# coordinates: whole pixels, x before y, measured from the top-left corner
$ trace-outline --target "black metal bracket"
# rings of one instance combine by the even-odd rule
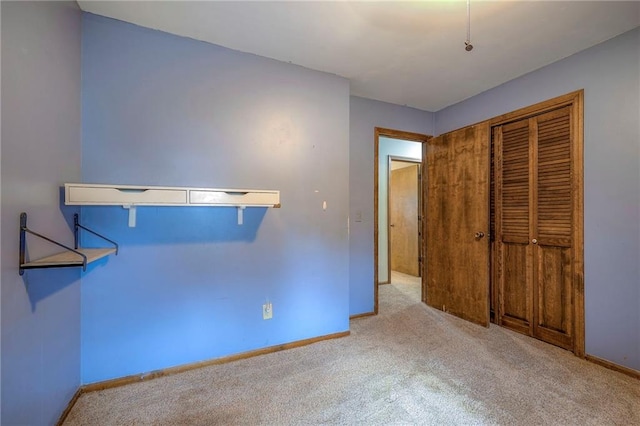
[[[23,211],[20,215],[20,230],[19,263],[19,275],[23,275],[26,269],[40,269],[49,268],[72,267],[81,266],[76,263],[49,265],[40,265],[34,264],[30,265],[26,265],[26,234],[28,233],[37,237],[45,240],[66,250],[74,253],[82,257],[83,261],[82,263],[83,271],[86,271],[87,261],[87,256],[78,250],[78,246],[79,228],[83,229],[93,234],[114,245],[116,250],[116,256],[118,252],[118,244],[111,240],[79,224],[78,218],[78,214],[74,215],[74,249],[41,234],[31,230],[27,226],[27,214]]]
[[[74,215],[74,246],[77,250],[79,246],[79,230],[82,229],[110,243],[114,245],[116,250],[115,253],[117,256],[118,252],[118,248],[119,248],[117,243],[94,231],[84,226],[79,223],[79,216],[76,212]]]

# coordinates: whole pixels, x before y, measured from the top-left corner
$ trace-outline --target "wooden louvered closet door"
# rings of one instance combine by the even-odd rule
[[[495,195],[496,245],[497,259],[496,272],[498,299],[498,323],[504,326],[567,349],[572,349],[574,344],[572,238],[573,232],[572,141],[571,105],[563,108],[530,118],[496,127],[493,131],[496,157]]]

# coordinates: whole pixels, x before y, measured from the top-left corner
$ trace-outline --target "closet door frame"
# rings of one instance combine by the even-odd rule
[[[584,91],[580,90],[561,96],[493,118],[490,122],[491,128],[532,117],[567,106],[571,106],[572,115],[571,119],[572,131],[574,138],[571,155],[573,159],[572,196],[574,201],[572,212],[572,239],[574,244],[572,257],[573,305],[573,333],[574,337],[573,352],[576,356],[585,358],[585,326],[584,303],[584,172],[583,145],[583,105]],[[497,290],[493,272],[497,266],[495,253],[492,253],[491,259],[492,265],[492,293]]]

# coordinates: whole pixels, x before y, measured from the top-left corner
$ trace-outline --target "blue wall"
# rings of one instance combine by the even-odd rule
[[[373,210],[374,130],[376,126],[428,134],[438,134],[585,87],[585,272],[587,353],[640,370],[640,128],[638,121],[640,82],[640,33],[638,29],[498,87],[435,114],[349,95],[346,79],[87,14],[82,15],[74,2],[2,2],[2,106],[1,187],[2,191],[1,278],[1,424],[54,424],[80,383],[88,383],[348,330],[348,316],[373,311]],[[244,226],[237,226],[233,208],[139,208],[137,228],[127,228],[126,211],[119,207],[83,207],[83,223],[121,242],[121,252],[90,267],[79,286],[80,272],[72,269],[29,271],[21,278],[17,272],[18,214],[27,210],[30,227],[62,241],[71,242],[71,215],[77,210],[62,206],[59,185],[68,181],[277,189],[282,191],[282,209],[247,209]],[[48,255],[54,248],[29,238],[30,256]],[[262,321],[261,304],[273,302],[274,319]]]
[[[349,237],[350,266],[349,271],[349,308],[351,316],[374,311],[374,144],[374,129],[378,127],[432,135],[434,131],[434,113],[358,97],[351,97],[350,105],[349,176],[349,186],[350,190],[349,207],[350,220]],[[356,222],[356,217],[361,217],[362,221]]]
[[[385,137],[379,137],[379,147],[378,166],[379,170],[378,181],[378,200],[379,204],[378,215],[378,245],[379,249],[378,256],[378,282],[384,283],[390,280],[389,274],[388,257],[388,225],[387,221],[388,209],[389,156],[395,156],[415,159],[420,161],[422,158],[422,143],[420,142],[402,140]]]
[[[282,209],[246,209],[244,226],[237,226],[234,208],[139,208],[137,228],[127,228],[127,211],[119,207],[86,207],[81,210],[86,223],[121,243],[120,254],[98,265],[83,278],[82,307],[82,381],[89,383],[349,330],[349,245],[348,240],[349,166],[349,84],[342,78],[85,13],[83,23],[83,130],[82,180],[86,182],[202,187],[280,189]],[[273,302],[273,320],[262,320],[262,303]]]
[[[59,188],[62,182],[80,180],[80,64],[81,14],[75,2],[1,2],[2,74],[1,221],[2,225],[1,248],[1,354],[1,424],[43,425],[55,423],[80,384],[80,272],[76,269],[29,270],[22,277],[18,275],[19,213],[27,211],[29,228],[68,244],[74,242],[71,226],[74,210],[62,207]],[[27,246],[32,259],[59,251],[48,243],[29,236]]]
[[[586,353],[640,370],[640,79],[640,29],[635,29],[618,37],[497,87],[437,113],[436,126],[438,134],[570,92],[584,88],[584,205]]]

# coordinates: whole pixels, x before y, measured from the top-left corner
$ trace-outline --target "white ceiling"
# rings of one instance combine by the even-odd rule
[[[640,22],[640,2],[586,1],[491,1],[471,0],[471,40],[475,49],[465,52],[466,26],[466,1],[446,1],[382,2],[324,1],[320,2],[240,1],[223,2],[215,1],[79,1],[80,7],[85,11],[180,35],[342,76],[351,81],[351,94],[431,111],[436,111],[639,26]]]

